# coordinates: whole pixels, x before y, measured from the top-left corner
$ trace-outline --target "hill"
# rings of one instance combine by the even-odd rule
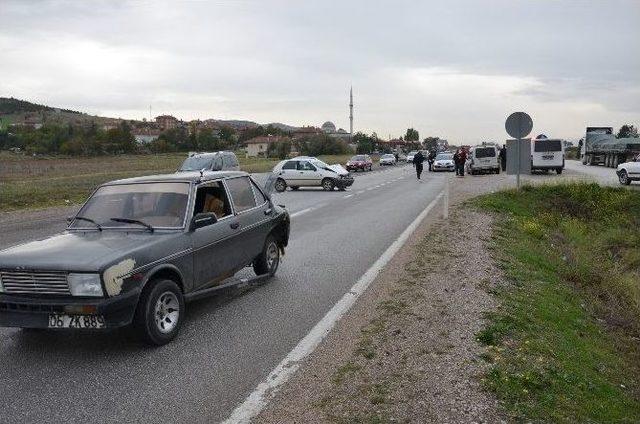
[[[0,115],[9,115],[25,113],[42,112],[60,112],[76,114],[81,114],[80,112],[67,109],[62,109],[34,103],[14,98],[0,97]]]

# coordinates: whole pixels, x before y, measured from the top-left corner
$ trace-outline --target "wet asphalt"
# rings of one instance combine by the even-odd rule
[[[214,423],[224,419],[268,374],[362,275],[442,189],[445,175],[427,173],[421,182],[416,181],[412,167],[404,166],[368,173],[358,173],[354,185],[345,192],[311,189],[275,194],[274,202],[286,205],[292,215],[292,227],[290,243],[277,275],[266,284],[249,289],[231,289],[212,297],[188,304],[184,323],[179,337],[167,346],[156,348],[144,347],[127,328],[106,333],[40,332],[0,328],[0,419],[3,423],[172,422]],[[73,208],[63,208],[20,217],[0,216],[1,245],[5,246],[52,234],[65,228],[64,218],[73,212]]]

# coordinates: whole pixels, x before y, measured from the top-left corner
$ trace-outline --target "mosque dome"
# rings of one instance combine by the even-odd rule
[[[326,121],[321,127],[322,131],[326,133],[332,133],[336,132],[336,128],[335,124],[329,121]]]

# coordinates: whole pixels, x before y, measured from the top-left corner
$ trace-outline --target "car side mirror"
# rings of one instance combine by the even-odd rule
[[[215,213],[211,212],[205,213],[198,213],[193,217],[191,222],[190,229],[192,231],[196,229],[211,225],[217,222],[217,217]]]

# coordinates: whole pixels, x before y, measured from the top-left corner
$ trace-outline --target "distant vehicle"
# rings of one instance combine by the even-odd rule
[[[580,153],[583,165],[603,165],[611,168],[615,168],[621,163],[632,161],[640,152],[640,138],[616,138],[612,127],[587,127]]]
[[[216,152],[190,152],[188,157],[185,160],[177,172],[202,171],[200,170],[211,171],[220,171],[224,170],[229,171],[239,171],[240,169],[239,162],[235,154],[230,151],[220,151]]]
[[[565,164],[565,156],[563,140],[559,139],[537,138],[531,141],[531,171],[541,170],[544,171],[555,170],[558,174],[562,174]]]
[[[274,275],[278,268],[281,253],[289,241],[290,220],[288,212],[271,201],[270,196],[244,172],[190,172],[140,177],[110,182],[99,187],[70,221],[66,231],[50,238],[23,244],[0,251],[0,326],[30,328],[88,330],[98,331],[132,325],[142,339],[153,345],[166,344],[176,336],[185,317],[185,302],[206,296],[222,288],[245,282],[232,276],[248,265],[253,265],[256,282]]]
[[[414,156],[419,152],[416,150],[409,152],[406,157],[406,162],[408,163],[412,163]]]
[[[396,165],[396,158],[394,154],[385,154],[380,157],[379,164],[382,166],[392,165]]]
[[[372,167],[373,163],[369,155],[356,155],[351,158],[346,164],[346,171],[352,171],[357,172],[358,170],[367,171],[372,171]]]
[[[274,167],[273,173],[277,176],[274,187],[277,192],[284,192],[288,186],[293,190],[297,190],[300,187],[321,187],[327,191],[331,191],[336,187],[342,191],[353,184],[354,180],[348,171],[340,165],[329,165],[315,158],[301,157],[297,157],[292,159],[282,161]]]
[[[447,152],[442,153],[438,153],[435,158],[434,163],[432,168],[434,172],[443,171],[449,171],[453,172],[455,169],[453,158],[453,153]]]
[[[632,181],[640,181],[640,154],[638,154],[633,160],[617,165],[616,173],[618,176],[620,184],[625,185],[630,185]]]
[[[471,148],[469,152],[467,162],[466,161],[467,172],[473,175],[484,173],[493,173],[500,174],[500,164],[498,158],[498,150],[496,146],[490,145],[484,145],[482,146],[476,146]]]

